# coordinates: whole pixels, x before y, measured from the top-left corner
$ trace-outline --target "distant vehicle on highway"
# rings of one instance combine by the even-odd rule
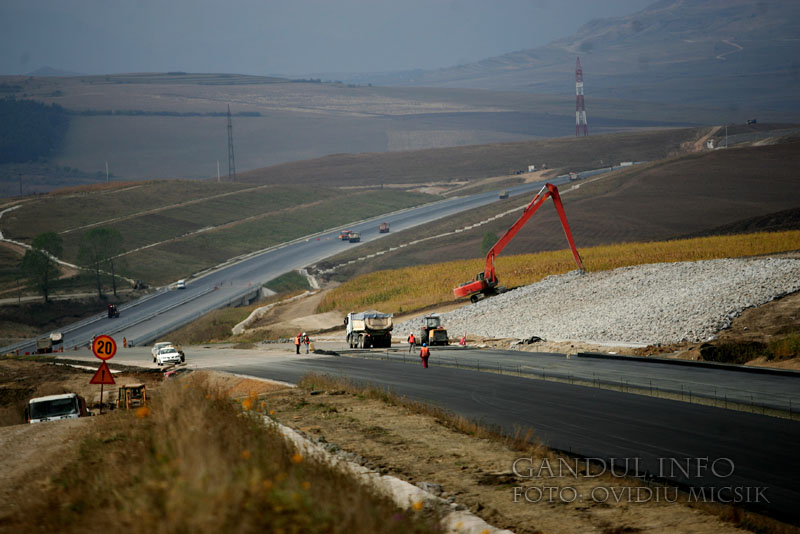
[[[510,196],[509,195],[508,191],[504,190],[503,190],[498,193],[498,198],[501,199],[506,199]]]
[[[342,230],[339,235],[338,238],[341,240],[349,240],[351,232],[350,230]]]
[[[161,366],[167,363],[181,363],[181,355],[176,348],[172,346],[168,346],[159,350],[155,358],[157,365]]]
[[[32,424],[34,423],[66,419],[72,419],[89,415],[86,408],[85,399],[74,393],[66,393],[68,394],[53,395],[35,398],[31,399],[25,409],[25,416],[27,421]]]
[[[350,243],[359,242],[360,242],[360,233],[356,232],[350,232],[348,239]]]
[[[108,304],[107,309],[108,318],[117,318],[120,316],[120,312],[115,304]]]
[[[384,222],[379,225],[379,233],[388,233],[390,230],[390,226],[388,222]]]
[[[176,284],[176,289],[183,290],[181,289],[186,289],[186,280],[184,279],[180,279]]]

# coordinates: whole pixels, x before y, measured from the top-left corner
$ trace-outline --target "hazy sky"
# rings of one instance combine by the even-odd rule
[[[193,0],[0,0],[0,74],[23,74],[45,66],[63,70],[91,74],[163,71],[214,72],[297,75],[326,72],[375,72],[418,68],[431,69],[477,60],[520,49],[536,47],[570,34],[590,19],[629,14],[641,9],[655,0]]]

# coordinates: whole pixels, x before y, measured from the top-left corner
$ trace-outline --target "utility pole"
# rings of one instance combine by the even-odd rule
[[[109,183],[109,172],[108,163],[106,160],[105,164],[106,172],[106,183]]]
[[[236,176],[235,163],[233,139],[232,130],[232,119],[230,110],[230,106],[228,104],[227,115],[227,122],[228,144],[228,155],[229,175],[229,179],[231,182],[235,182]]]
[[[584,101],[584,93],[582,69],[579,57],[578,56],[576,63],[576,136],[588,136],[588,126]]]
[[[218,184],[220,181],[220,169],[219,160],[217,160],[217,172]]]

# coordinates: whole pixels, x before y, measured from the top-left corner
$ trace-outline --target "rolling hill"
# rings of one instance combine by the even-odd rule
[[[800,104],[794,97],[794,88],[800,76],[800,48],[796,37],[800,34],[800,4],[790,0],[660,0],[643,10],[627,16],[595,20],[584,25],[573,35],[553,42],[544,47],[519,51],[473,63],[431,71],[395,74],[369,80],[378,84],[462,88],[499,89],[565,95],[574,93],[575,57],[580,56],[583,67],[590,126],[594,109],[593,99],[620,98],[664,104],[687,102],[700,106],[738,112],[741,116],[764,115],[777,120],[776,112],[788,121],[797,120]]]

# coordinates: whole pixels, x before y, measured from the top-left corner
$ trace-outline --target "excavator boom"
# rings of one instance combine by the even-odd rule
[[[547,182],[528,205],[518,219],[494,245],[487,253],[484,271],[477,276],[475,280],[453,289],[455,297],[460,297],[491,292],[497,284],[494,262],[495,257],[501,252],[545,201],[551,197],[558,214],[566,237],[579,270],[584,270],[580,256],[576,248],[557,187]]]

